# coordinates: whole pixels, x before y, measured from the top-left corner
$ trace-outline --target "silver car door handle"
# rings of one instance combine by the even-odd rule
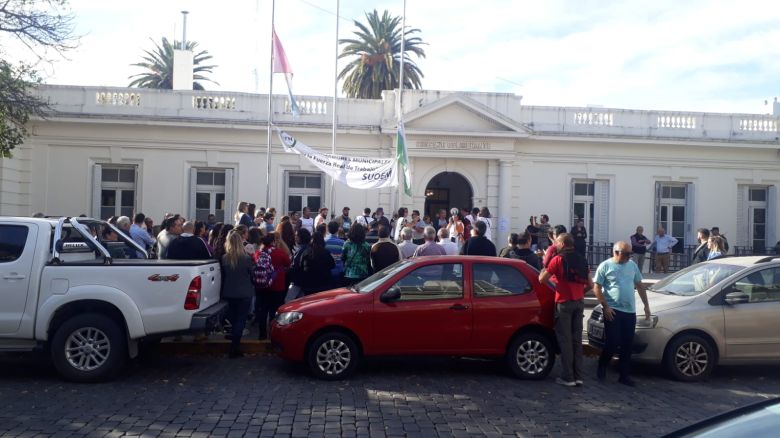
[[[22,280],[26,278],[25,276],[13,273],[9,275],[3,276],[3,279],[10,280]]]

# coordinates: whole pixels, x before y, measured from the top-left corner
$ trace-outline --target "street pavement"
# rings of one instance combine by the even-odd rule
[[[256,355],[233,360],[207,356],[171,356],[158,353],[133,362],[117,381],[101,384],[74,384],[61,381],[43,356],[0,355],[0,436],[168,436],[295,436],[417,436],[422,437],[447,436],[657,436],[730,409],[780,394],[779,367],[720,367],[707,383],[684,384],[667,380],[655,367],[635,366],[634,375],[639,385],[633,389],[616,383],[613,369],[606,384],[595,381],[595,358],[585,359],[586,384],[579,388],[566,388],[553,383],[559,368],[545,381],[522,381],[511,378],[501,362],[448,358],[374,359],[365,364],[350,381],[328,382],[311,379],[301,366],[291,365],[271,355]]]

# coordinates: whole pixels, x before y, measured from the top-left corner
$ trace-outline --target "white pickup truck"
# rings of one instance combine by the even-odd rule
[[[220,298],[221,277],[219,265],[215,260],[189,261],[148,259],[147,253],[125,234],[106,222],[85,218],[40,219],[30,218],[0,217],[0,351],[30,351],[43,349],[49,353],[56,368],[66,379],[77,381],[108,380],[119,372],[128,359],[138,355],[140,341],[154,341],[170,335],[209,331],[219,325],[227,306]],[[100,239],[107,226],[119,237],[115,242]]]

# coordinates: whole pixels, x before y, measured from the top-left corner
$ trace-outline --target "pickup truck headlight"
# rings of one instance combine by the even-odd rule
[[[301,312],[285,312],[280,314],[276,318],[276,322],[281,326],[289,325],[298,321],[304,316]]]
[[[655,315],[651,315],[650,319],[645,319],[643,315],[638,314],[637,316],[636,329],[650,329],[655,328],[658,322],[658,317]]]

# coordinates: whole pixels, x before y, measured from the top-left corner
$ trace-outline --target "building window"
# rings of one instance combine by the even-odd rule
[[[308,207],[313,211],[317,211],[322,205],[322,174],[317,172],[288,172],[286,175],[286,212],[298,211],[302,211],[303,207]]]
[[[737,226],[737,245],[750,247],[755,252],[762,253],[766,251],[767,246],[773,247],[775,243],[775,216],[776,190],[774,186],[739,185],[737,200],[738,207]]]
[[[609,242],[609,180],[572,180],[571,226],[573,227],[579,220],[583,221],[587,231],[589,244],[596,242]]]
[[[98,165],[100,170],[95,173],[99,174],[100,182],[99,207],[99,217],[104,220],[114,216],[125,216],[132,217],[135,210],[136,202],[136,166],[118,166]]]
[[[189,216],[201,221],[206,221],[209,215],[214,214],[218,222],[233,223],[232,215],[233,211],[231,199],[232,191],[232,169],[190,168],[190,211]]]
[[[210,213],[220,218],[224,217],[226,208],[225,201],[225,172],[222,170],[205,170],[197,169],[195,193],[196,201],[195,220],[205,221]]]
[[[688,238],[693,235],[690,232],[691,228],[693,208],[693,185],[689,183],[676,183],[656,182],[656,198],[655,202],[656,210],[656,221],[655,225],[656,232],[659,227],[663,227],[667,234],[677,239],[678,243],[673,247],[672,251],[676,253],[682,253]]]

